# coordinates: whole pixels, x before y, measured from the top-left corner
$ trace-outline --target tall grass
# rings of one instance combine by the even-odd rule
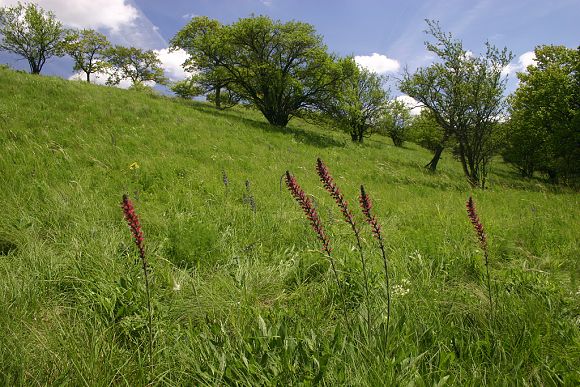
[[[207,105],[45,77],[34,77],[0,69],[0,241],[0,275],[0,385],[72,384],[159,385],[283,385],[310,384],[337,385],[577,385],[580,381],[579,285],[578,194],[561,187],[553,187],[540,180],[522,180],[498,159],[492,165],[488,189],[477,193],[477,205],[484,211],[493,288],[495,341],[491,339],[487,304],[486,271],[481,251],[475,251],[463,205],[469,189],[453,156],[444,154],[438,174],[425,173],[422,167],[431,155],[413,144],[399,150],[386,138],[372,136],[364,146],[353,146],[343,134],[294,120],[287,129],[271,128],[255,111],[238,108],[222,113]],[[354,323],[351,330],[342,323],[343,297],[349,309],[367,301],[352,232],[335,211],[336,202],[323,190],[311,164],[317,156],[329,164],[345,198],[358,198],[361,182],[374,201],[375,216],[382,221],[392,292],[391,314],[378,312],[384,303],[384,260],[371,258],[376,250],[371,232],[361,232],[361,244],[365,250],[371,306],[375,308],[373,335],[367,340],[367,320]],[[122,192],[131,193],[147,231],[147,256],[153,268],[151,307],[155,312],[154,370],[148,375],[148,321],[144,279],[120,216],[117,199]],[[342,298],[328,260],[320,259],[320,243],[289,194],[280,191],[280,176],[288,169],[296,172],[304,191],[310,193],[330,241],[344,291]],[[255,214],[244,201],[246,179],[250,180],[257,207]],[[227,171],[229,192],[225,196],[221,170]],[[385,327],[390,318],[389,337],[385,342]]]

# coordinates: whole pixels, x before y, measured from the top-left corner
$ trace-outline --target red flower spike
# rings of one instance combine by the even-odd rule
[[[305,193],[297,182],[294,176],[293,176],[286,170],[285,180],[288,188],[292,195],[301,207],[323,246],[323,249],[329,256],[332,250],[329,244],[329,238],[325,233],[320,218],[309,197]]]
[[[358,230],[356,230],[356,224],[352,213],[348,207],[348,203],[336,185],[326,166],[320,158],[317,158],[317,164],[316,169],[324,188],[328,191],[339,207],[344,217],[346,222],[350,225],[357,236],[358,236]]]
[[[140,257],[145,261],[145,254],[143,233],[141,227],[138,216],[135,212],[134,207],[132,202],[127,195],[123,195],[122,205],[121,206],[123,211],[124,217],[128,224],[130,230],[140,254]]]
[[[471,196],[470,196],[466,204],[467,213],[476,233],[479,242],[483,250],[487,252],[487,238],[483,227],[477,214],[474,202]]]
[[[359,197],[359,202],[363,213],[365,217],[366,222],[371,226],[374,237],[381,241],[382,241],[381,226],[378,222],[375,216],[371,214],[372,205],[372,201],[370,197],[365,191],[364,186],[360,186],[361,193]]]

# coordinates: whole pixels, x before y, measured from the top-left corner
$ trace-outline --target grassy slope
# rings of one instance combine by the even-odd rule
[[[482,253],[477,249],[463,206],[470,191],[456,162],[445,156],[436,176],[421,169],[430,153],[411,144],[401,150],[382,138],[372,137],[363,147],[350,144],[345,136],[295,121],[285,130],[269,127],[258,113],[242,109],[220,112],[204,104],[189,103],[122,90],[0,70],[0,372],[3,384],[142,384],[149,379],[162,384],[197,383],[292,383],[313,378],[325,384],[434,383],[444,380],[452,384],[515,383],[573,384],[580,381],[579,286],[579,195],[532,181],[518,180],[504,164],[494,163],[489,190],[473,192],[489,237],[497,310],[494,326],[489,326]],[[358,186],[363,182],[373,199],[387,242],[395,288],[391,337],[385,344],[380,323],[369,339],[355,319],[353,331],[344,329],[336,288],[314,236],[296,204],[279,183],[285,169],[293,171],[306,191],[314,196],[329,233],[346,283],[352,317],[365,308],[360,274],[352,234],[318,182],[314,167],[316,156],[324,159],[349,201],[355,205]],[[153,293],[155,312],[155,368],[147,372],[143,290],[135,253],[118,205],[123,192],[136,196],[154,277]],[[381,288],[381,262],[367,228],[363,239],[373,272],[373,316],[384,323],[384,294]],[[243,199],[247,178],[258,208],[255,215]],[[221,170],[228,174],[229,186],[225,190]]]

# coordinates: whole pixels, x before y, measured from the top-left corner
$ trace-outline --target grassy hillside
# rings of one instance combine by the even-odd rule
[[[464,209],[470,191],[458,163],[446,154],[436,175],[422,169],[431,154],[412,144],[401,150],[382,137],[372,137],[362,146],[351,145],[346,135],[293,120],[287,129],[271,128],[258,113],[242,108],[221,112],[208,105],[46,77],[24,75],[0,68],[0,385],[84,385],[205,384],[444,385],[519,384],[572,385],[580,383],[579,200],[578,194],[534,180],[520,180],[501,161],[494,162],[487,190],[472,192],[488,235],[495,314],[490,320],[484,260]],[[350,325],[344,324],[342,302],[327,261],[304,215],[280,181],[286,169],[293,172],[304,189],[313,196],[331,240],[346,298]],[[352,233],[318,179],[314,168],[317,156],[325,161],[362,225],[363,245],[370,269],[371,301],[367,306],[359,259]],[[152,277],[154,367],[149,367],[146,300],[141,267],[119,205],[124,192],[131,196],[141,219]],[[359,184],[365,184],[383,231],[391,265],[392,307],[390,334],[385,334],[386,300],[380,253],[356,206]],[[364,317],[369,306],[375,326],[367,333]]]

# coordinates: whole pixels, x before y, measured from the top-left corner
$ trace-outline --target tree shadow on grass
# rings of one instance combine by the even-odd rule
[[[330,136],[291,126],[283,127],[279,127],[272,125],[267,122],[245,117],[243,112],[238,110],[219,110],[208,104],[193,101],[193,103],[188,103],[188,105],[197,110],[215,116],[238,120],[244,124],[251,127],[258,128],[266,132],[273,133],[279,133],[292,137],[297,141],[301,143],[314,146],[319,148],[338,147],[345,147],[345,142],[334,139]]]

